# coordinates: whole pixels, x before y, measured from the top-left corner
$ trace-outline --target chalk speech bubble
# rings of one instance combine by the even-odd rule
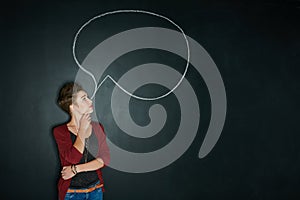
[[[73,41],[73,45],[72,49],[73,57],[78,67],[91,77],[93,81],[95,86],[94,91],[91,96],[91,98],[93,98],[97,91],[101,86],[108,78],[112,80],[121,90],[132,97],[142,100],[157,100],[165,97],[172,93],[181,83],[187,72],[189,64],[190,56],[190,50],[188,41],[183,29],[170,19],[162,15],[147,11],[139,10],[117,10],[115,11],[107,12],[96,16],[92,18],[82,25],[76,34]],[[186,43],[187,49],[187,60],[184,72],[180,79],[172,89],[164,94],[156,97],[152,97],[150,98],[138,96],[131,93],[125,89],[116,81],[109,75],[108,75],[102,80],[100,84],[98,84],[94,75],[80,64],[76,56],[76,50],[75,52],[77,39],[82,30],[92,22],[99,18],[104,17],[108,15],[118,14],[119,13],[141,13],[158,17],[163,19],[166,20],[171,23],[180,30],[183,36]]]

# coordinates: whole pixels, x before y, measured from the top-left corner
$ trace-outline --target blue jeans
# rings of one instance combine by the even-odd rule
[[[84,193],[80,193],[74,192],[70,193],[66,193],[65,200],[103,200],[103,195],[102,188],[98,188],[92,191],[93,192]]]

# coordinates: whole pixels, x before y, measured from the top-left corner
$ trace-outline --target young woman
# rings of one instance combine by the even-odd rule
[[[61,172],[61,176],[58,183],[59,200],[77,199],[103,200],[103,179],[102,177],[101,168],[108,164],[109,160],[109,152],[103,127],[100,123],[91,121],[91,117],[90,115],[93,111],[93,105],[87,94],[79,84],[71,82],[73,83],[66,83],[60,90],[58,99],[58,103],[61,108],[69,114],[70,120],[66,123],[58,126],[53,129],[54,137],[58,147],[59,155],[62,168]]]

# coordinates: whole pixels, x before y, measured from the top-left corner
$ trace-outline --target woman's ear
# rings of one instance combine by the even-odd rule
[[[73,105],[72,103],[69,107],[70,113],[73,113],[74,111]]]

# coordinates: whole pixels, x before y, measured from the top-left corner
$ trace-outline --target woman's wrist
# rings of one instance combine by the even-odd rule
[[[85,171],[84,170],[84,166],[82,164],[78,164],[77,166],[76,164],[77,172],[78,173]]]
[[[77,133],[77,137],[79,137],[79,138],[83,144],[85,140],[84,133],[84,131],[83,130],[79,128],[78,132]]]

